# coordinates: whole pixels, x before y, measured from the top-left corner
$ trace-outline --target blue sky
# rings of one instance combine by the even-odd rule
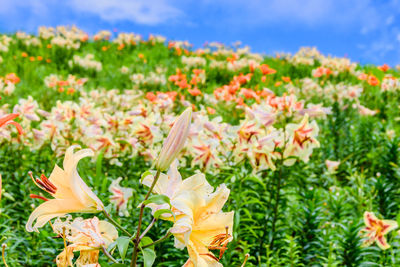
[[[218,41],[229,44],[239,40],[245,45],[249,45],[253,51],[272,55],[276,52],[296,52],[300,46],[315,46],[325,54],[348,57],[363,64],[371,63],[376,64],[388,63],[393,66],[400,63],[400,0],[379,1],[359,0],[201,0],[194,1],[190,0],[68,0],[61,1],[48,0],[0,0],[0,32],[13,32],[19,30],[36,33],[38,26],[76,25],[91,34],[102,29],[135,32],[147,37],[149,33],[162,34],[169,39],[188,40],[197,47],[208,41]]]

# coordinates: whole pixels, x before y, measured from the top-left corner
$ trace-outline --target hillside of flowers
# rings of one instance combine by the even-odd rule
[[[192,266],[196,267],[249,266],[400,266],[400,67],[361,65],[348,59],[324,55],[315,48],[301,48],[294,54],[265,55],[253,53],[249,47],[225,45],[215,42],[196,48],[187,41],[170,40],[158,35],[141,36],[133,33],[103,31],[90,35],[75,27],[40,27],[36,35],[20,32],[0,36],[0,222],[1,266],[114,266]]]

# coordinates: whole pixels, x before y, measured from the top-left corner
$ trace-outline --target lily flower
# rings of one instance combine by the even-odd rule
[[[35,180],[30,173],[31,177],[37,186],[54,197],[54,199],[48,199],[44,197],[36,195],[31,195],[32,198],[39,198],[46,201],[35,209],[30,216],[26,225],[27,232],[37,231],[37,229],[45,225],[50,220],[56,217],[62,216],[69,213],[81,212],[88,213],[100,212],[105,208],[101,201],[84,182],[77,172],[77,165],[80,160],[85,157],[94,155],[93,151],[89,149],[84,149],[74,153],[74,149],[80,146],[71,146],[66,151],[62,169],[56,165],[48,179],[45,175],[42,175],[40,179]],[[32,225],[36,219],[35,225]]]
[[[75,261],[76,266],[100,266],[98,262],[99,254],[99,250],[103,248],[107,248],[110,244],[118,238],[118,232],[114,226],[106,221],[102,221],[95,217],[88,219],[76,218],[72,223],[69,216],[66,221],[56,220],[53,226],[53,229],[58,235],[63,237],[68,242],[68,246],[57,256],[56,261],[58,267],[65,266],[73,266],[72,263],[74,256],[73,252],[80,252],[80,257]]]
[[[320,145],[316,138],[318,134],[319,130],[318,126],[315,121],[309,122],[309,117],[307,113],[299,124],[290,123],[286,127],[286,135],[288,138],[284,152],[284,158],[286,158],[284,165],[290,166],[294,164],[296,160],[288,157],[294,156],[298,158],[307,163],[311,154],[314,148],[318,148]]]
[[[190,127],[192,110],[191,108],[187,108],[176,120],[164,142],[163,146],[160,153],[156,163],[156,166],[159,171],[163,171],[166,170],[177,156],[184,146],[189,132]]]
[[[221,212],[222,208],[228,198],[230,191],[223,183],[216,191],[205,198],[195,192],[188,191],[184,192],[176,198],[173,205],[178,209],[182,211],[183,215],[177,216],[177,219],[170,231],[175,236],[175,246],[179,248],[187,247],[189,255],[189,259],[184,266],[209,267],[223,266],[219,261],[227,248],[228,243],[232,240],[232,233],[234,212]],[[219,250],[219,254],[217,258],[210,250]]]
[[[397,228],[398,226],[397,222],[392,220],[381,220],[376,217],[372,212],[367,212],[367,210],[364,214],[364,220],[366,227],[359,232],[361,233],[365,233],[364,235],[367,239],[363,243],[364,246],[370,246],[375,241],[379,247],[384,250],[390,247],[386,240],[385,235],[391,231]]]
[[[116,207],[119,216],[129,216],[129,214],[127,210],[127,206],[129,198],[132,197],[133,193],[133,189],[131,188],[121,187],[119,183],[122,179],[122,177],[119,177],[119,178],[113,181],[109,188],[109,190],[112,194],[112,196],[110,196],[110,202],[114,204]]]
[[[171,165],[169,170],[167,174],[161,173],[158,179],[156,184],[153,189],[153,193],[168,196],[170,199],[173,211],[175,215],[179,215],[183,213],[174,207],[175,199],[178,199],[181,194],[185,194],[185,192],[196,192],[199,196],[205,197],[213,192],[213,188],[207,181],[204,174],[198,173],[190,177],[183,180],[177,168],[178,166],[178,162],[176,159]],[[150,173],[142,178],[142,184],[150,187],[153,182],[154,178],[154,173]],[[160,209],[168,209],[168,204],[160,204],[150,203],[146,206],[152,209],[152,213]],[[172,219],[170,214],[164,214],[161,218],[167,220]]]
[[[329,173],[334,173],[338,168],[341,162],[339,161],[335,161],[327,160],[326,159],[325,164]]]

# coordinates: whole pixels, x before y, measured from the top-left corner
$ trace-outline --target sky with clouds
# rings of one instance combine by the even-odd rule
[[[107,0],[0,0],[0,31],[9,33],[19,30],[36,33],[39,26],[76,25],[91,34],[103,29],[140,33],[146,37],[151,33],[164,35],[169,39],[191,41],[197,48],[208,41],[219,41],[229,45],[239,40],[245,45],[249,45],[253,51],[272,55],[276,52],[295,52],[302,46],[315,46],[324,53],[342,57],[346,56],[363,64],[380,64],[387,63],[391,65],[400,64],[400,0],[255,0]]]

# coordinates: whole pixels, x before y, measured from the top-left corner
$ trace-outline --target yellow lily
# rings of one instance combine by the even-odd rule
[[[32,198],[39,198],[45,200],[45,202],[35,209],[30,216],[26,225],[27,231],[32,232],[43,226],[50,220],[56,217],[62,216],[69,213],[82,212],[86,213],[99,212],[103,210],[104,206],[101,201],[84,182],[77,172],[77,165],[80,160],[85,157],[94,155],[93,151],[89,149],[84,149],[74,153],[74,149],[80,146],[71,146],[66,151],[63,164],[64,170],[56,165],[53,170],[49,178],[42,175],[40,179],[33,179],[33,176],[30,174],[33,180],[38,187],[52,195],[54,199],[49,199],[36,195],[31,195]],[[32,225],[36,219],[35,225]]]
[[[170,231],[175,237],[175,243],[176,247],[181,248],[187,247],[188,251],[190,257],[184,266],[208,267],[215,266],[223,266],[219,261],[226,249],[227,244],[232,240],[232,233],[234,212],[222,212],[221,210],[229,195],[229,189],[223,184],[213,193],[206,198],[192,191],[183,192],[174,200],[174,206],[185,214],[177,216],[177,219]],[[209,250],[219,250],[219,256],[217,257]]]

